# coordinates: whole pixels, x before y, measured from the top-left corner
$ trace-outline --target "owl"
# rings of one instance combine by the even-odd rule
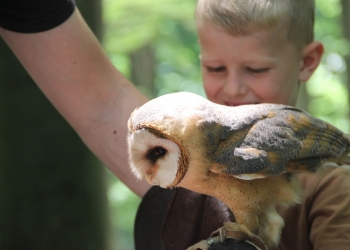
[[[315,172],[322,168],[330,166],[342,166],[348,157],[350,146],[350,137],[331,125],[300,110],[290,106],[275,104],[259,104],[230,107],[213,103],[198,95],[185,92],[180,92],[161,96],[148,102],[132,113],[128,121],[128,149],[131,169],[137,178],[145,178],[151,185],[158,185],[164,188],[182,187],[203,194],[215,197],[225,203],[234,215],[237,224],[242,225],[242,230],[258,236],[268,248],[276,246],[279,241],[284,222],[274,208],[278,205],[291,205],[301,201],[302,189],[296,174],[302,172]]]

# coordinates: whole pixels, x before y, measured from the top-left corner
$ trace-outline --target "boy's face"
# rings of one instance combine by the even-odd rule
[[[301,55],[297,51],[294,46],[288,43],[283,32],[261,31],[248,35],[233,36],[210,25],[204,25],[198,24],[198,29],[199,41],[201,48],[201,58],[203,83],[208,99],[216,103],[231,106],[247,104],[268,103],[276,103],[290,105],[295,105],[299,87],[299,75],[302,64]]]

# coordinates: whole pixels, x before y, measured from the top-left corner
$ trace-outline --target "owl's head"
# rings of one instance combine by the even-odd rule
[[[128,146],[130,165],[132,170],[137,178],[145,178],[151,185],[158,185],[162,187],[172,187],[177,185],[182,180],[186,173],[189,165],[189,155],[187,149],[183,144],[181,135],[190,127],[188,120],[194,120],[195,115],[209,102],[204,98],[194,94],[185,92],[180,92],[161,96],[146,103],[132,113],[128,122]]]
[[[142,179],[143,177],[152,185],[157,185],[166,188],[175,186],[183,179],[188,167],[188,156],[187,152],[181,144],[155,126],[149,125],[141,125],[136,127],[136,128],[131,125],[131,117],[129,123],[128,146],[129,158],[131,169],[137,178]]]

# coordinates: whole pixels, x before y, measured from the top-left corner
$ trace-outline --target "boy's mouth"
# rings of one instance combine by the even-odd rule
[[[237,106],[246,105],[255,104],[259,104],[257,102],[255,103],[248,102],[236,103],[228,102],[224,102],[224,105],[229,106]]]

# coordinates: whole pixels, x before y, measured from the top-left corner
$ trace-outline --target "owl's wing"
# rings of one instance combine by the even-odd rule
[[[213,157],[214,164],[211,170],[216,173],[231,175],[244,179],[248,179],[263,178],[267,176],[279,174],[290,171],[316,171],[323,160],[337,161],[341,162],[348,154],[350,147],[349,137],[331,125],[323,121],[313,117],[307,113],[298,109],[281,105],[270,105],[269,111],[269,115],[265,114],[244,129],[246,132],[239,142],[232,140],[232,136],[228,137],[226,141],[220,143],[226,146],[219,146],[220,150]],[[257,112],[257,114],[267,112],[263,109]]]

